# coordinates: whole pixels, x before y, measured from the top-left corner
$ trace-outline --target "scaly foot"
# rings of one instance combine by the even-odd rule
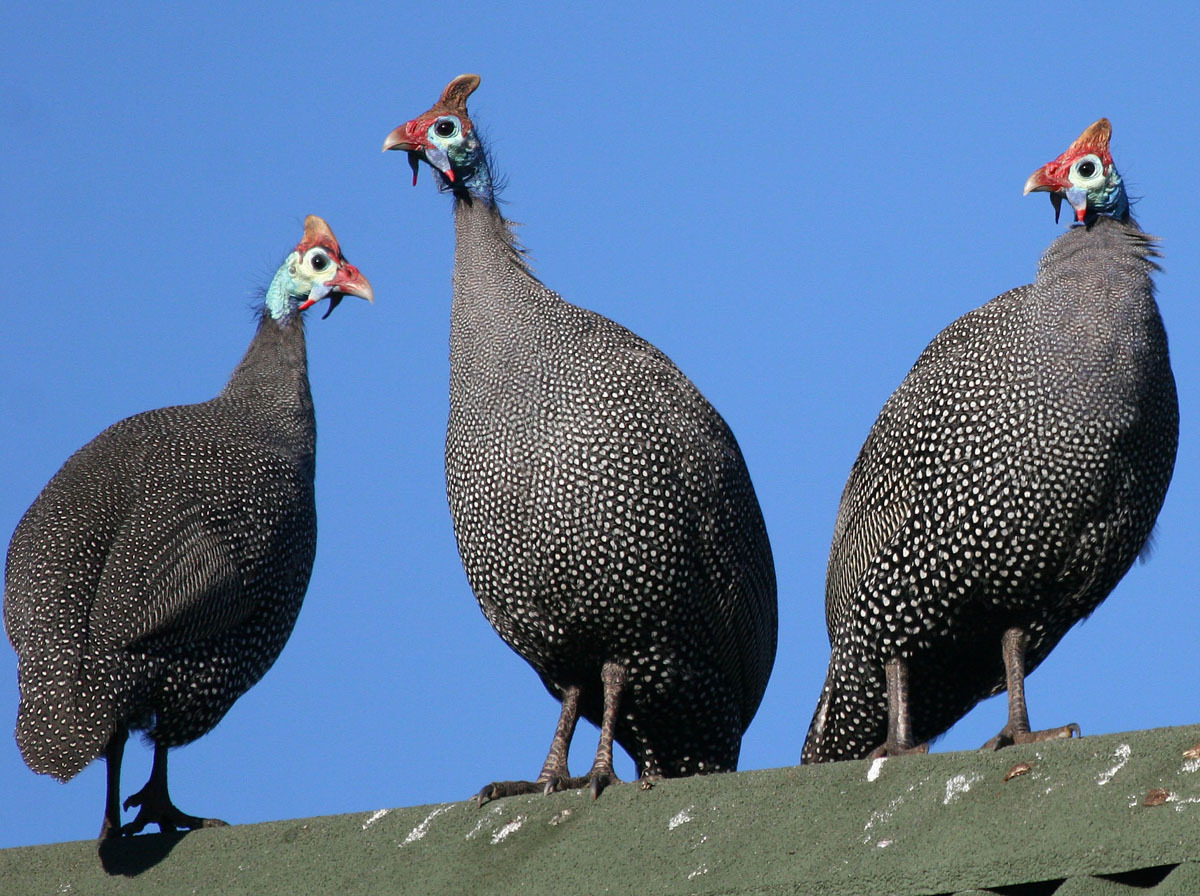
[[[1007,746],[1042,742],[1057,739],[1067,739],[1073,737],[1081,737],[1081,729],[1076,723],[1071,724],[1057,728],[1034,731],[1015,731],[1008,725],[984,745],[981,750],[997,750]]]
[[[185,814],[174,805],[165,791],[148,784],[142,790],[131,796],[124,802],[123,807],[129,809],[134,806],[140,807],[137,815],[133,821],[122,826],[114,832],[106,820],[102,838],[113,836],[128,836],[140,833],[149,823],[157,824],[162,832],[173,832],[179,829],[192,830],[203,828],[228,826],[227,822],[212,818],[202,818]]]
[[[479,807],[490,801],[516,795],[539,794],[548,795],[552,793],[578,789],[589,789],[593,799],[597,798],[609,784],[620,783],[619,777],[610,769],[594,769],[588,775],[580,777],[553,776],[549,778],[532,781],[503,781],[490,783],[480,790],[475,798]]]
[[[481,806],[492,800],[513,796],[549,792],[547,788],[551,786],[551,781],[539,781],[505,781],[493,782],[485,786],[477,793],[475,798],[477,805]]]
[[[926,754],[930,751],[928,742],[909,747],[886,742],[870,752],[866,758],[872,760],[876,759],[918,754]]]

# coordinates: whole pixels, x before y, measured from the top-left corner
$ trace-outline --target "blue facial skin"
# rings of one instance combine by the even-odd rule
[[[443,191],[465,190],[473,196],[494,202],[494,187],[482,145],[472,129],[464,133],[461,121],[455,115],[443,115],[432,124],[427,133],[428,146],[423,148],[424,159],[440,174],[439,189]],[[453,132],[443,137],[437,133],[438,126],[448,122],[454,125]],[[455,178],[453,182],[445,175],[451,170]]]
[[[1087,200],[1092,209],[1097,213],[1120,219],[1127,217],[1129,209],[1128,202],[1122,179],[1113,165],[1110,169],[1105,185],[1101,190],[1088,194]]]
[[[1067,201],[1076,212],[1084,211],[1084,220],[1074,222],[1075,225],[1088,223],[1100,215],[1109,216],[1122,221],[1129,215],[1129,205],[1122,179],[1114,166],[1110,166],[1106,180],[1098,187],[1089,191],[1073,185],[1064,194]]]
[[[310,282],[296,280],[294,273],[301,256],[294,250],[276,273],[266,293],[265,304],[273,319],[280,321],[285,320],[297,311],[302,301],[306,300],[319,301],[327,296],[332,289],[324,282]],[[336,271],[335,267],[330,274],[330,279]]]

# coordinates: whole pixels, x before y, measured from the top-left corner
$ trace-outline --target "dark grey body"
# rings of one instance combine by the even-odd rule
[[[828,677],[804,747],[804,761],[860,758],[886,741],[888,718],[884,663],[899,656],[908,663],[912,733],[916,744],[937,737],[980,700],[1005,688],[1000,636],[1011,626],[1023,626],[1030,636],[1026,671],[1034,670],[1072,625],[1088,616],[1125,574],[1148,539],[1171,478],[1178,436],[1178,407],[1164,329],[1153,295],[1154,241],[1130,223],[1103,217],[1063,234],[1044,254],[1035,283],[1007,292],[954,322],[934,339],[884,407],[859,455],[842,497],[829,560],[825,606],[832,651]]]
[[[773,665],[777,627],[775,577],[766,530],[739,447],[721,417],[667,357],[645,341],[602,316],[567,303],[529,274],[500,215],[485,200],[456,202],[457,242],[451,334],[451,387],[446,459],[448,496],[463,565],[484,613],[500,635],[536,669],[549,691],[561,699],[565,687],[579,685],[581,714],[599,725],[602,703],[601,666],[616,661],[629,671],[615,736],[636,760],[639,773],[673,776],[735,769],[742,735],[756,712]]]
[[[67,780],[98,756],[119,726],[143,729],[163,747],[185,744],[208,732],[276,660],[294,625],[310,575],[315,548],[316,520],[313,491],[315,427],[308,382],[302,322],[296,314],[286,326],[265,316],[249,349],[221,395],[205,403],[156,409],[116,423],[74,454],[54,477],[20,521],[7,553],[4,622],[17,653],[21,699],[15,736],[31,769]]]

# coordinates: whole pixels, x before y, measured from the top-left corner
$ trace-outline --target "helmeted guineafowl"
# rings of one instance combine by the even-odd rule
[[[193,741],[210,730],[274,662],[292,631],[309,580],[317,538],[314,496],[315,427],[301,311],[328,296],[334,307],[345,294],[373,299],[369,282],[343,258],[333,233],[320,217],[308,216],[303,239],[273,276],[253,341],[223,391],[210,402],[152,410],[117,422],[75,453],[54,476],[18,524],[8,550],[4,602],[5,627],[17,653],[20,694],[16,739],[30,769],[67,781],[101,754],[107,759],[107,793],[102,837],[136,833],[152,822],[165,831],[224,823],[183,814],[171,803],[167,786],[167,749]],[[143,730],[154,745],[153,769],[147,786],[124,803],[141,807],[134,821],[122,827],[118,776],[128,731]]]
[[[1178,436],[1178,407],[1164,329],[1154,297],[1155,243],[1131,218],[1125,192],[1109,151],[1110,125],[1104,118],[1087,129],[1064,154],[1029,177],[1024,191],[1049,190],[1057,212],[1064,196],[1079,219],[1042,257],[1034,283],[1005,293],[954,322],[933,340],[884,407],[857,458],[842,497],[827,568],[826,609],[832,652],[826,681],[802,753],[807,762],[897,754],[925,747],[983,698],[1008,689],[1010,718],[989,747],[1078,734],[1077,726],[1030,732],[1023,681],[1074,624],[1088,616],[1124,576],[1148,539],[1171,478]]]
[[[383,148],[408,150],[415,177],[419,158],[434,167],[440,187],[453,193],[457,236],[451,317],[450,404],[446,451],[447,492],[461,559],[482,611],[502,638],[531,664],[563,708],[547,759],[538,780],[498,782],[483,788],[478,799],[587,786],[595,797],[613,779],[612,740],[632,754],[641,778],[735,770],[743,734],[756,712],[773,665],[777,626],[776,587],[767,533],[741,452],[727,425],[684,374],[654,346],[600,315],[568,303],[535,278],[497,206],[487,156],[465,107],[480,78],[466,74],[452,81],[433,108],[392,132]],[[601,727],[595,763],[585,779],[568,776],[567,751],[579,714]]]

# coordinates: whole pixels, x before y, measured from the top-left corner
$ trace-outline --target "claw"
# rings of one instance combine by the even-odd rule
[[[511,796],[531,794],[538,794],[543,792],[543,781],[501,781],[489,784],[481,789],[475,798],[477,806],[481,807],[489,801]]]
[[[203,828],[228,826],[227,822],[217,819],[199,817],[185,814],[174,805],[170,797],[167,785],[167,748],[156,744],[154,763],[150,779],[143,788],[126,799],[122,807],[127,810],[135,806],[140,809],[132,822],[118,827],[107,818],[101,833],[102,838],[133,835],[139,833],[149,824],[157,824],[162,832],[173,832],[181,828],[188,830]]]
[[[551,794],[582,786],[577,779],[561,776],[553,776],[545,779],[542,793],[547,796]]]
[[[930,747],[929,741],[910,747],[906,747],[894,744],[890,745],[885,742],[870,752],[865,758],[873,760],[883,758],[888,758],[907,755],[928,754]]]
[[[593,800],[597,800],[605,788],[610,782],[607,775],[596,775],[591,778],[589,789]]]
[[[1037,731],[1020,731],[1014,732],[1007,726],[980,748],[984,751],[993,751],[1001,749],[1007,746],[1037,743],[1058,739],[1078,738],[1082,736],[1080,726],[1074,722],[1062,727]]]

